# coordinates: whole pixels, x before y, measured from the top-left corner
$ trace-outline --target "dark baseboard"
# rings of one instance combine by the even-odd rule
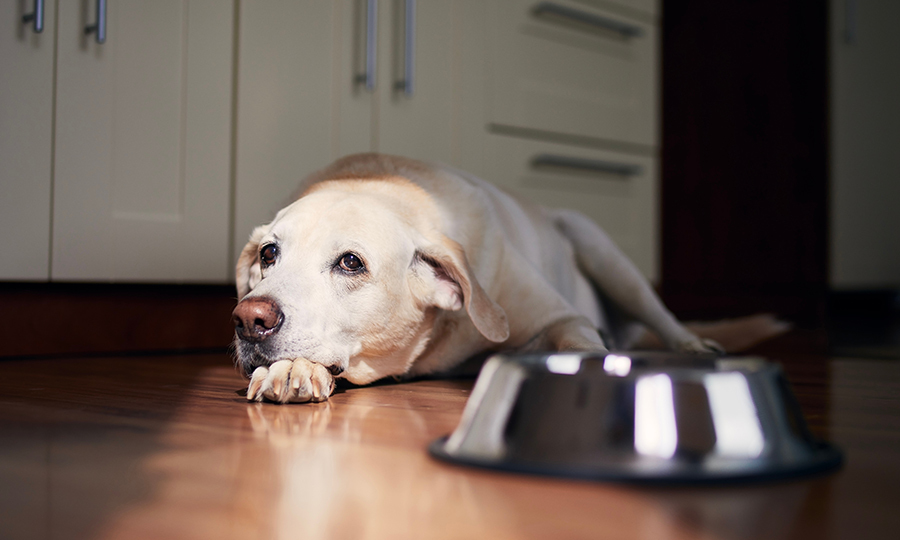
[[[890,289],[868,290],[834,291],[829,294],[828,303],[828,323],[827,327],[830,340],[830,353],[836,356],[893,359],[900,359],[900,290]]]
[[[236,295],[233,285],[150,285],[104,284],[16,283],[0,283],[0,358],[21,357],[41,357],[67,355],[134,354],[163,351],[176,352],[227,350],[233,334],[231,312],[236,304]]]
[[[900,290],[892,289],[872,289],[870,290],[845,290],[831,291],[828,296],[828,309],[830,317],[845,318],[890,318],[900,316]]]

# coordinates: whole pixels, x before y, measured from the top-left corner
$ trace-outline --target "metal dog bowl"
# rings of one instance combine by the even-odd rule
[[[707,483],[785,478],[830,470],[842,464],[841,451],[812,437],[780,367],[758,358],[722,358],[661,353],[561,354],[542,355],[496,355],[482,369],[457,428],[450,436],[438,439],[428,448],[433,456],[451,462],[503,470],[622,482]]]

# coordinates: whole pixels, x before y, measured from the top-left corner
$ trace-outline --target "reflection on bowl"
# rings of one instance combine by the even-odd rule
[[[837,449],[810,436],[803,417],[779,366],[761,359],[631,352],[614,354],[568,353],[537,355],[496,355],[483,367],[456,431],[434,442],[429,449],[434,456],[448,461],[499,469],[593,479],[638,482],[713,482],[783,478],[838,468],[843,458]]]

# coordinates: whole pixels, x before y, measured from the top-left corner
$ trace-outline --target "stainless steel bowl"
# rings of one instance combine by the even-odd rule
[[[698,483],[781,478],[831,470],[842,463],[842,455],[835,447],[813,439],[779,365],[760,359],[630,352],[613,354],[496,355],[487,361],[478,378],[458,426],[450,436],[436,440],[429,449],[433,456],[447,461],[497,469],[612,481]]]

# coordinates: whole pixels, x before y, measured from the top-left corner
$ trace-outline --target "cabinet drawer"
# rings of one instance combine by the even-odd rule
[[[656,280],[658,265],[657,230],[658,216],[656,159],[652,157],[548,143],[490,134],[487,144],[485,178],[494,183],[535,203],[550,207],[570,208],[580,211],[598,223],[633,261],[644,275],[651,280]]]
[[[632,19],[616,11],[599,9],[586,3],[567,0],[540,1],[534,0],[493,0],[489,5],[488,109],[490,121],[496,124],[650,145],[656,145],[656,49],[657,31],[650,18]]]
[[[640,14],[636,14],[635,10],[641,12],[646,15],[656,15],[659,11],[661,0],[576,0],[584,4],[593,5],[602,8],[614,10],[624,8],[636,16],[640,16]]]

